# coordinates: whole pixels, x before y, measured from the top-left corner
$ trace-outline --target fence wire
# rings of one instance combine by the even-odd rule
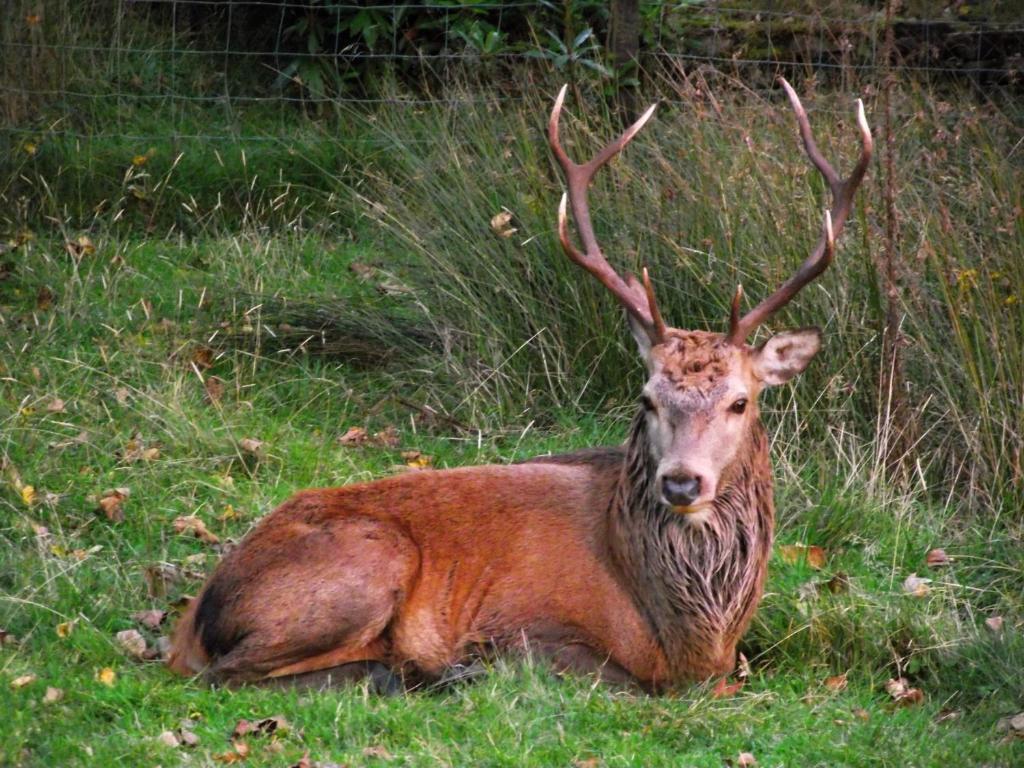
[[[462,106],[526,100],[532,94],[510,74],[527,68],[565,73],[566,77],[613,81],[598,34],[586,35],[589,21],[609,23],[600,3],[469,2],[349,3],[281,0],[114,0],[110,17],[89,18],[87,2],[35,0],[12,0],[0,14],[0,98],[4,119],[0,132],[13,136],[50,135],[79,139],[239,141],[280,141],[264,122],[243,120],[245,109],[276,109],[281,130],[301,112],[326,108]],[[1009,9],[1013,2],[953,3],[934,18],[901,18],[896,22],[897,58],[891,68],[881,53],[886,21],[881,9],[857,15],[845,11],[851,4],[832,4],[835,13],[786,10],[779,1],[753,8],[710,2],[640,2],[643,26],[638,69],[721,74],[755,89],[770,87],[776,75],[841,81],[846,89],[877,85],[886,73],[928,84],[963,80],[978,88],[1018,88],[1024,80],[1024,21]],[[372,80],[396,73],[408,83],[427,77],[437,84],[467,74],[494,81],[499,92],[473,94],[459,89],[374,89]]]

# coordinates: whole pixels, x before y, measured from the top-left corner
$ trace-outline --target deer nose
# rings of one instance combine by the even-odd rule
[[[666,501],[673,506],[690,506],[700,496],[701,488],[701,480],[699,476],[678,476],[674,477],[666,476],[663,480],[663,494]]]

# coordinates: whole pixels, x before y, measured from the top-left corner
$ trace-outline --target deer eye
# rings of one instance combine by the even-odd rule
[[[739,398],[741,399],[736,400],[733,404],[729,406],[729,410],[733,413],[738,414],[742,414],[746,409],[748,400],[744,398]]]
[[[641,395],[641,403],[644,410],[648,412],[652,412],[656,410],[655,406],[652,400],[646,395]]]

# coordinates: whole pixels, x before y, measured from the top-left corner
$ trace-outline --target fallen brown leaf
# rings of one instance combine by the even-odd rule
[[[841,571],[836,573],[826,583],[826,587],[831,594],[841,594],[849,591],[850,583],[848,574]]]
[[[901,677],[896,679],[890,679],[885,686],[886,690],[897,704],[901,706],[911,706],[919,704],[924,701],[924,694],[920,689],[911,687],[909,683],[906,679]]]
[[[88,434],[86,431],[82,431],[74,437],[63,440],[50,443],[49,447],[56,450],[61,450],[78,445],[84,444],[88,442]]]
[[[36,295],[36,308],[40,311],[47,311],[52,307],[55,297],[54,293],[50,287],[44,285],[39,288]]]
[[[136,629],[129,629],[120,631],[116,635],[116,639],[119,645],[127,652],[135,658],[142,658],[146,652],[147,648],[147,644],[145,639]]]
[[[1015,715],[1001,718],[997,721],[996,730],[1001,733],[1005,733],[1009,736],[1019,738],[1024,738],[1024,711]]]
[[[103,512],[107,519],[115,523],[124,521],[123,504],[130,494],[129,488],[125,487],[121,487],[104,491],[99,500],[99,510]]]
[[[922,598],[927,596],[930,590],[929,585],[932,580],[930,579],[918,577],[916,573],[911,573],[902,584],[904,592],[917,598]]]
[[[377,432],[373,435],[373,442],[381,447],[393,449],[397,448],[400,442],[400,437],[398,429],[393,426],[387,426],[384,430]]]
[[[244,761],[250,753],[250,749],[246,743],[238,741],[232,743],[232,750],[218,755],[213,756],[213,760],[227,764],[231,764]]]
[[[185,535],[191,534],[205,543],[214,544],[219,543],[219,537],[208,530],[205,524],[201,519],[194,515],[178,517],[174,520],[173,525],[175,532]]]
[[[17,689],[27,686],[35,682],[39,678],[34,674],[25,674],[13,679],[10,684],[12,688]]]
[[[382,759],[383,760],[389,760],[393,759],[393,755],[384,747],[380,745],[374,745],[376,746],[365,747],[362,752],[365,757]]]
[[[191,748],[197,746],[200,742],[199,737],[192,731],[184,727],[179,729],[179,738],[182,745]]]
[[[239,442],[239,446],[244,452],[255,455],[260,455],[263,447],[263,441],[253,438],[242,438]]]
[[[42,700],[44,704],[51,704],[61,700],[64,696],[64,690],[54,687],[48,686]]]
[[[947,566],[951,563],[951,560],[945,551],[940,548],[936,548],[929,551],[926,556],[926,564],[932,568],[937,568]]]
[[[67,638],[72,632],[77,623],[77,619],[65,622],[58,623],[55,629],[57,636],[62,639]]]
[[[275,734],[282,734],[287,732],[292,728],[286,719],[280,714],[254,721],[242,719],[236,725],[231,735],[232,740],[246,735],[259,736],[269,736]]]
[[[353,426],[348,429],[345,434],[339,437],[337,441],[340,445],[347,446],[358,446],[366,444],[369,440],[369,436],[365,428],[357,426]]]
[[[161,625],[167,616],[167,611],[154,609],[136,612],[131,615],[131,618],[138,623],[150,629],[156,629]]]
[[[62,399],[54,397],[46,406],[46,410],[51,413],[64,413],[66,410],[66,403]]]
[[[993,616],[985,619],[985,624],[988,629],[994,633],[998,634],[1003,630],[1004,620],[1002,616]]]
[[[738,655],[737,668],[735,673],[737,678],[741,680],[745,680],[751,676],[751,667],[749,662],[744,653],[740,652]]]
[[[172,588],[188,580],[203,579],[203,574],[169,563],[158,563],[147,566],[143,571],[143,575],[147,588],[147,594],[150,598],[157,599],[165,597]],[[182,600],[188,597],[183,595]]]
[[[94,254],[96,249],[89,236],[82,235],[72,241],[66,241],[65,246],[66,251],[77,261],[84,256]]]
[[[203,383],[206,396],[209,402],[216,405],[220,403],[222,399],[224,391],[224,387],[223,380],[216,376],[208,376]]]
[[[517,232],[516,228],[510,225],[513,216],[511,212],[503,210],[493,216],[490,221],[490,227],[493,233],[503,238],[508,238]]]
[[[779,555],[783,562],[790,564],[795,564],[803,558],[811,568],[820,569],[824,567],[827,559],[825,550],[821,546],[811,545],[796,544],[794,545],[782,545],[778,547]]]
[[[751,768],[757,765],[757,762],[753,754],[749,752],[743,752],[738,755],[737,764],[740,768]]]
[[[167,730],[158,735],[157,740],[164,745],[170,748],[177,748],[179,745],[179,741],[174,732]]]
[[[111,687],[116,683],[116,673],[111,667],[105,667],[98,671],[96,675],[97,681],[106,686]]]
[[[359,278],[364,281],[371,281],[375,276],[377,271],[375,267],[359,262],[351,262],[348,268]]]
[[[117,403],[121,405],[126,405],[130,398],[129,390],[125,387],[120,387],[115,389],[113,394]]]
[[[310,758],[308,750],[300,759],[297,763],[292,764],[289,768],[314,768],[312,761],[311,762]]]
[[[200,345],[193,349],[190,359],[191,363],[201,370],[209,369],[213,365],[214,359],[214,350],[208,346]]]
[[[433,457],[428,455],[423,454],[418,450],[402,451],[401,456],[405,461],[407,466],[416,469],[422,469],[429,468],[433,462]]]
[[[824,686],[830,690],[838,692],[843,690],[848,686],[847,673],[843,673],[840,675],[832,676],[825,679],[824,682]]]

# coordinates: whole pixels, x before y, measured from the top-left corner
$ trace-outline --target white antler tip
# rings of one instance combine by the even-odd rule
[[[824,224],[827,242],[830,249],[834,247],[834,233],[831,212],[826,209]]]
[[[559,111],[562,107],[565,98],[567,93],[568,84],[564,84],[557,95],[554,107],[554,111]]]

